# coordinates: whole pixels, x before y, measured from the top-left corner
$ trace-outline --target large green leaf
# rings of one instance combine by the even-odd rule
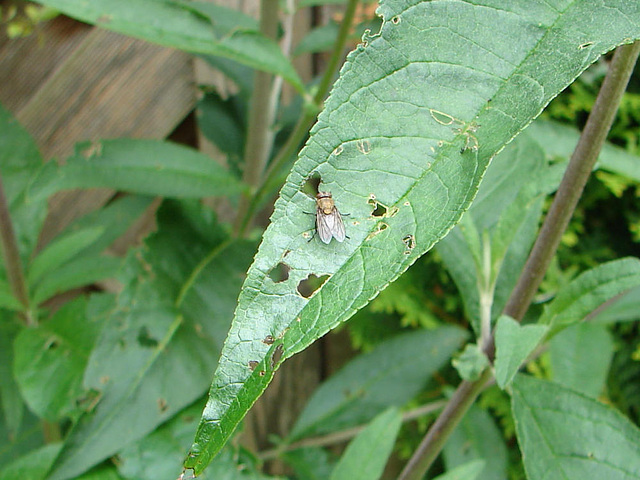
[[[448,1],[430,2],[387,0],[377,9],[384,21],[379,35],[368,37],[349,57],[304,150],[283,187],[259,251],[249,271],[211,389],[198,432],[185,466],[199,474],[224,444],[247,411],[265,389],[281,361],[295,354],[357,311],[448,232],[468,208],[490,159],[537,116],[547,103],[603,53],[622,43],[640,37],[640,12],[635,4],[622,1],[595,4],[585,1],[553,3],[538,1],[498,3]],[[313,173],[321,177],[321,189],[332,192],[338,208],[351,217],[345,217],[348,240],[325,245],[316,238],[309,242],[312,233],[314,200],[302,191],[306,181]],[[311,275],[329,277],[309,299],[297,292],[298,284]],[[289,267],[289,278],[276,284],[268,274],[282,262]]]
[[[225,57],[257,69],[280,75],[288,81],[302,94],[304,87],[294,68],[274,41],[260,34],[255,20],[237,11],[210,3],[172,0],[92,0],[88,2],[83,0],[38,0],[38,3],[51,7],[69,16],[84,22],[95,24],[103,28],[151,42],[195,53],[215,55]]]
[[[297,420],[290,434],[290,441],[307,436],[323,434],[368,422],[381,411],[390,406],[401,407],[419,392],[433,374],[445,364],[467,336],[464,331],[453,327],[442,327],[435,330],[420,330],[399,335],[382,343],[369,353],[358,356],[320,386],[314,393]]]
[[[371,423],[350,442],[331,474],[330,480],[377,480],[382,475],[384,468],[391,453],[400,427],[402,418],[400,413],[397,409],[392,407],[377,416]]]
[[[59,166],[52,162],[47,163],[33,181],[29,193],[31,197],[39,199],[65,189],[103,187],[141,194],[183,198],[197,198],[216,195],[233,195],[241,192],[241,184],[236,178],[211,158],[193,149],[166,141],[131,139],[117,139],[76,145],[76,154]]]
[[[632,422],[612,408],[554,383],[518,374],[513,384],[512,405],[518,440],[523,457],[528,480],[562,479],[600,480],[604,479],[633,480],[640,478],[640,431]]]
[[[166,202],[158,213],[158,232],[147,240],[145,246],[127,257],[124,270],[118,277],[123,286],[98,338],[84,375],[84,388],[95,392],[97,403],[81,417],[68,436],[65,446],[48,480],[60,480],[74,477],[138,440],[204,394],[232,316],[242,277],[254,251],[255,243],[246,241],[231,242],[207,209],[196,202]]]

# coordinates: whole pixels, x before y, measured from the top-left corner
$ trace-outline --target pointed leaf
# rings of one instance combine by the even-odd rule
[[[233,325],[228,335],[198,432],[185,466],[199,474],[221,448],[245,414],[267,386],[279,364],[349,318],[454,227],[471,202],[490,159],[539,114],[544,106],[600,55],[618,44],[640,37],[640,10],[623,1],[612,7],[577,1],[557,8],[541,0],[492,8],[470,2],[428,2],[385,0],[378,10],[384,21],[379,35],[371,36],[350,55],[308,141],[283,188],[240,297]],[[321,178],[320,190],[332,192],[337,208],[345,215],[348,240],[325,244],[316,239],[310,242],[314,219],[304,213],[312,211],[316,202],[302,191],[306,180],[315,174]],[[298,284],[311,275],[327,280],[309,299],[297,291]],[[268,274],[281,263],[289,266],[289,279],[275,284]]]
[[[257,24],[253,19],[237,11],[204,2],[161,0],[92,0],[88,2],[81,0],[38,0],[39,3],[55,9],[66,15],[84,22],[94,24],[106,29],[158,44],[191,52],[223,56],[257,69],[280,75],[302,93],[304,88],[299,77],[291,64],[274,41],[260,34],[257,30]]]
[[[43,279],[37,286],[33,294],[33,303],[39,304],[55,295],[77,288],[88,285],[103,279],[114,278],[122,264],[122,260],[118,258],[103,256],[96,256],[94,257],[82,257],[68,263]]]
[[[104,231],[103,227],[97,226],[76,231],[56,239],[35,257],[29,268],[28,275],[28,281],[30,285],[35,285],[41,278],[54,270],[76,255],[80,251],[87,247],[99,238]]]
[[[497,321],[495,333],[496,354],[495,365],[495,376],[497,385],[503,389],[510,384],[523,363],[535,349],[548,331],[548,327],[544,325],[522,325],[510,317],[503,315]]]
[[[605,326],[586,323],[580,323],[572,326],[562,331],[551,339],[549,343],[550,365],[553,380],[557,383],[589,396],[596,398],[601,394],[604,388],[614,352],[613,339]]]
[[[90,143],[86,142],[76,145],[76,154],[59,166],[52,162],[47,163],[34,180],[30,189],[30,197],[39,199],[65,189],[104,187],[146,195],[186,198],[196,198],[217,195],[232,195],[240,193],[242,188],[238,179],[212,159],[193,149],[166,141],[131,139],[116,139]]]
[[[323,434],[368,422],[382,410],[390,406],[401,407],[419,392],[434,373],[445,364],[464,339],[466,335],[464,331],[453,327],[442,327],[435,330],[420,330],[399,335],[384,342],[371,352],[359,356],[349,362],[338,372],[322,384],[314,393],[292,429],[289,440],[295,440],[306,436]]]
[[[628,419],[612,408],[552,382],[536,379],[520,374],[513,383],[512,405],[518,440],[523,457],[528,480],[557,479],[579,479],[583,480],[624,479],[630,480],[640,478],[640,430]]]
[[[376,417],[371,423],[350,442],[341,458],[332,472],[330,480],[377,480],[382,475],[384,468],[391,453],[401,425],[402,418],[400,412],[395,408],[390,408]]]
[[[640,259],[629,257],[602,264],[581,274],[558,292],[558,294],[546,308],[539,322],[549,324],[553,330],[557,330],[582,320],[602,304],[631,288],[640,286]]]

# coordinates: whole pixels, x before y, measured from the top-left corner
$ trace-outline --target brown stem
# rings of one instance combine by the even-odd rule
[[[561,238],[572,215],[611,126],[621,99],[640,51],[640,41],[633,44],[618,47],[579,142],[571,158],[550,210],[546,217],[536,242],[505,308],[504,313],[520,320],[528,308],[557,249]],[[447,406],[432,426],[401,474],[398,480],[418,480],[422,478],[438,455],[449,436],[472,404],[492,373],[488,368],[477,381],[471,383],[464,381],[460,384]],[[494,359],[495,341],[493,333],[483,348],[489,358]]]
[[[26,324],[30,326],[34,323],[30,313],[30,307],[28,293],[22,264],[17,243],[14,229],[9,210],[8,201],[5,193],[1,175],[0,178],[0,237],[7,275],[8,280],[13,294],[23,307],[23,312]]]

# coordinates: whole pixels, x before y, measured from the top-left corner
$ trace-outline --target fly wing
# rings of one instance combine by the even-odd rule
[[[328,219],[333,215],[326,215],[318,208],[316,215],[316,227],[317,233],[321,240],[324,244],[329,244],[331,240],[333,235],[332,230],[332,222]]]
[[[343,222],[342,217],[338,210],[334,207],[330,216],[333,217],[333,226],[332,233],[334,238],[339,242],[343,242],[346,238],[345,227]]]

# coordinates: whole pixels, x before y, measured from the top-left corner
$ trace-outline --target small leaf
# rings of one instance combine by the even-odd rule
[[[495,374],[496,382],[502,390],[509,385],[524,362],[535,349],[548,331],[548,327],[544,325],[522,325],[510,317],[503,315],[498,319],[495,332],[496,355],[495,366]]]
[[[394,408],[391,408],[380,414],[361,432],[350,442],[341,458],[335,467],[329,480],[377,480],[382,474],[385,466],[394,446],[396,437],[400,428],[402,418],[398,410]]]
[[[56,239],[35,257],[28,271],[28,283],[33,286],[45,276],[56,269],[75,256],[80,251],[89,246],[101,236],[104,230],[103,227],[99,226],[80,230],[66,235]]]
[[[164,141],[133,139],[117,139],[90,143],[86,142],[76,145],[76,154],[59,166],[52,162],[46,164],[31,185],[30,194],[33,198],[39,199],[62,190],[77,188],[88,188],[103,187],[146,195],[153,195],[183,198],[197,198],[216,195],[238,195],[242,189],[239,180],[208,156],[190,148]]]
[[[66,304],[50,319],[34,328],[24,329],[16,338],[14,344],[15,355],[14,366],[15,377],[25,400],[31,409],[41,417],[53,422],[61,420],[76,410],[78,401],[85,393],[82,384],[84,371],[98,333],[102,325],[97,317],[87,318],[87,301],[81,297],[76,300]]]
[[[573,325],[554,336],[549,343],[550,365],[553,380],[557,383],[594,398],[601,394],[604,388],[614,352],[613,340],[606,327],[587,323]]]
[[[53,274],[46,277],[38,284],[33,294],[33,303],[39,304],[55,295],[77,288],[95,283],[97,281],[115,277],[122,264],[122,259],[106,256],[97,256],[95,257],[81,257],[57,269]]]
[[[558,292],[557,296],[544,310],[539,322],[549,324],[553,330],[557,330],[582,320],[590,313],[609,300],[631,288],[640,286],[640,259],[629,257],[602,264],[581,274]]]
[[[640,430],[627,418],[612,408],[559,385],[520,374],[513,382],[512,407],[515,420],[518,442],[523,455],[525,469],[529,480],[540,480],[553,478],[591,480],[640,478]]]
[[[477,344],[467,344],[461,354],[457,357],[453,359],[452,364],[462,379],[469,381],[477,380],[482,372],[489,366],[489,360],[479,347]]]
[[[476,478],[480,480],[502,480],[507,478],[507,449],[501,433],[494,421],[487,411],[472,405],[447,441],[443,451],[443,456],[448,472],[454,468],[467,465],[475,460],[481,460],[483,467]]]
[[[300,92],[304,92],[304,87],[294,68],[274,41],[258,33],[256,21],[237,11],[220,6],[212,6],[202,2],[195,2],[164,0],[92,0],[88,2],[81,0],[38,0],[38,3],[54,8],[68,16],[113,31],[162,45],[195,53],[215,55],[226,57],[254,68],[280,75]]]
[[[103,231],[102,235],[93,243],[89,246],[81,251],[77,252],[77,256],[96,256],[104,252],[104,250],[112,245],[114,241],[126,233],[128,229],[132,226],[151,205],[154,199],[150,197],[135,195],[126,195],[111,201],[108,205],[102,208],[81,217],[67,227],[64,232],[73,232],[92,227],[101,227]]]
[[[474,460],[463,465],[461,465],[445,473],[434,478],[434,480],[476,480],[486,465],[484,460]]]
[[[289,441],[308,436],[326,433],[368,422],[382,410],[390,406],[402,406],[417,394],[434,372],[444,365],[466,336],[462,330],[451,327],[442,327],[435,330],[420,330],[399,335],[378,345],[373,351],[356,357],[326,381],[316,390],[300,415],[290,434]]]

